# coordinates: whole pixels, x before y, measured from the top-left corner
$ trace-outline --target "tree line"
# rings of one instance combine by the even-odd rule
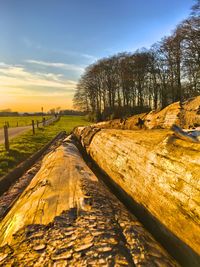
[[[170,36],[165,37],[160,41],[152,45],[150,49],[143,48],[131,53],[124,52],[110,57],[101,59],[86,68],[84,73],[78,83],[74,97],[74,106],[79,109],[86,112],[90,112],[96,120],[119,117],[125,115],[143,112],[152,109],[163,108],[169,104],[176,101],[183,101],[188,98],[200,94],[200,0],[197,0],[195,5],[192,8],[189,17],[179,24]]]

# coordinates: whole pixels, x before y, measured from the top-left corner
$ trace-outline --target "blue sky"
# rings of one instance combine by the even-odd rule
[[[172,31],[178,23],[189,15],[191,6],[195,3],[192,0],[72,0],[0,0],[0,30],[1,34],[0,43],[0,109],[11,108],[21,111],[31,111],[40,110],[40,106],[45,102],[45,110],[58,106],[68,108],[72,107],[72,98],[77,81],[87,65],[100,58],[124,51],[132,51],[142,47],[148,47]]]

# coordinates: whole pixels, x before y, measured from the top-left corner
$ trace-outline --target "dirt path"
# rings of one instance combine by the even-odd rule
[[[8,128],[9,138],[9,140],[20,135],[21,134],[33,128],[32,127],[31,125],[28,126],[18,127]],[[4,142],[4,129],[2,129],[4,128],[0,129],[0,144],[3,144]],[[54,121],[55,121],[55,118],[51,118],[48,120],[46,120],[45,125],[49,125],[50,124]],[[41,123],[40,121],[39,126],[42,126],[42,122]],[[36,125],[35,126],[36,128]]]
[[[18,136],[19,135],[31,129],[33,127],[31,126],[26,126],[22,127],[18,127],[10,128],[8,130],[9,135],[9,139],[11,139]],[[3,144],[4,142],[4,129],[0,129],[0,144]]]

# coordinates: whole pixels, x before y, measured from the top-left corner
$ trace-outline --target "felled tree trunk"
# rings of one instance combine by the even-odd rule
[[[6,266],[82,266],[177,266],[177,264],[143,227],[135,217],[129,213],[126,209],[98,180],[85,163],[74,144],[68,139],[65,144],[49,154],[44,159],[41,169],[33,179],[30,184],[10,211],[0,224],[0,266]]]
[[[179,125],[183,128],[191,128],[195,127],[200,126],[200,96],[197,96],[188,100],[181,105],[180,102],[176,102],[169,105],[161,110],[157,110],[146,113],[135,115],[128,118],[112,120],[98,123],[94,125],[97,128],[103,128],[110,129],[108,128],[117,129],[136,130],[141,127],[138,124],[139,117],[144,123],[143,128],[148,129],[155,129],[159,128],[167,129],[171,128],[173,124]]]
[[[169,130],[140,130],[134,131],[110,129],[98,129],[87,127],[84,129],[75,129],[74,133],[85,147],[87,152],[98,165],[111,179],[118,187],[123,189],[132,200],[140,216],[150,221],[152,227],[156,226],[159,231],[160,238],[167,242],[175,254],[179,254],[184,263],[188,260],[187,266],[198,266],[200,262],[199,256],[200,252],[200,169],[200,144],[191,143],[175,138]]]

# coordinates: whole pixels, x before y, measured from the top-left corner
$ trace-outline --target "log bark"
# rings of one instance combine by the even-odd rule
[[[169,130],[140,130],[134,131],[110,129],[102,129],[93,135],[94,128],[88,127],[80,131],[76,130],[73,132],[85,146],[87,152],[97,164],[111,179],[119,188],[122,188],[133,201],[139,210],[158,227],[160,236],[164,238],[164,242],[169,242],[173,250],[183,258],[183,262],[188,259],[189,266],[198,266],[200,262],[199,256],[200,252],[200,183],[199,179],[200,169],[200,144],[191,143],[175,138]]]
[[[180,105],[180,102],[176,102],[168,106],[161,110],[155,110],[148,113],[139,114],[128,118],[122,119],[117,119],[109,121],[101,122],[94,125],[94,127],[102,128],[121,129],[132,130],[136,130],[139,128],[137,125],[139,118],[144,120],[144,127],[147,129],[154,129],[158,128],[169,129],[173,124],[177,124],[183,128],[190,128],[200,126],[200,96],[192,98]]]
[[[33,179],[30,184],[0,224],[1,233],[0,238],[0,266],[7,266],[98,266],[102,265],[109,266],[177,266],[177,264],[143,227],[135,217],[129,213],[126,209],[99,181],[83,160],[78,150],[68,137],[63,145],[50,153],[44,158],[42,166],[40,170]]]

